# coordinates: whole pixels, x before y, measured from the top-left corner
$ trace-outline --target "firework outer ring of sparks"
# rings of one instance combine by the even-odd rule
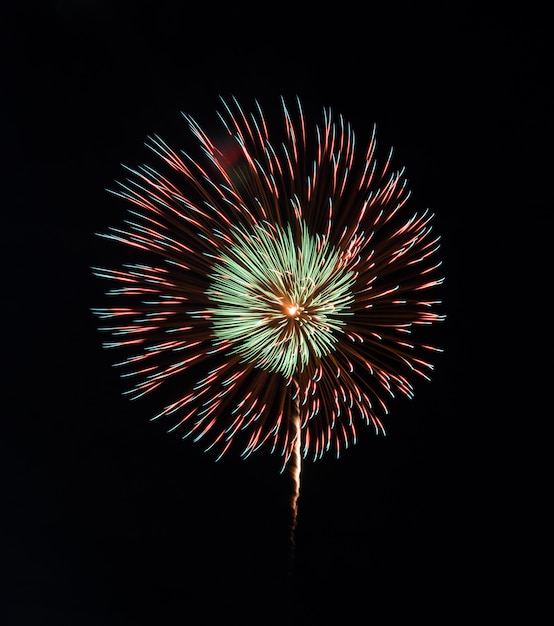
[[[301,439],[301,456],[318,459],[333,448],[337,456],[357,439],[357,423],[372,425],[376,432],[385,432],[380,417],[388,412],[387,402],[398,394],[413,397],[412,377],[428,379],[433,366],[427,355],[442,350],[419,339],[419,330],[444,319],[433,291],[442,284],[439,236],[434,233],[431,212],[407,213],[409,194],[403,170],[392,170],[392,150],[380,165],[377,158],[375,126],[361,158],[353,129],[343,118],[324,108],[322,122],[309,133],[300,99],[296,98],[297,114],[294,118],[282,98],[283,130],[274,137],[258,102],[250,114],[232,97],[219,115],[225,137],[211,138],[190,115],[183,114],[197,145],[199,156],[176,151],[155,134],[145,143],[158,159],[161,166],[126,167],[128,177],[111,192],[130,203],[129,216],[122,227],[112,227],[100,236],[131,248],[150,261],[123,264],[120,269],[93,267],[94,275],[117,283],[107,294],[118,301],[114,306],[93,309],[103,331],[113,335],[103,346],[127,352],[117,364],[126,380],[135,381],[127,393],[133,399],[185,380],[202,367],[207,371],[152,418],[173,418],[171,430],[182,429],[185,437],[207,441],[206,450],[216,450],[218,460],[240,439],[244,458],[266,444],[282,455],[284,467]],[[264,348],[256,350],[256,327],[245,324],[249,304],[263,292],[272,296],[271,307],[266,301],[256,322],[274,320],[267,328],[279,328],[293,348],[280,358],[281,342],[267,340]],[[274,263],[276,272],[304,272],[296,284],[293,277],[277,294],[275,284],[259,286]],[[258,285],[249,284],[245,298],[233,296],[232,287],[257,272]],[[309,272],[317,272],[309,295],[305,289]],[[322,258],[330,258],[331,271],[323,270]],[[237,316],[236,326],[223,321],[229,316]],[[319,293],[319,308],[313,316],[314,300]],[[297,415],[291,419],[291,405],[297,406]],[[306,339],[308,329],[316,339]]]

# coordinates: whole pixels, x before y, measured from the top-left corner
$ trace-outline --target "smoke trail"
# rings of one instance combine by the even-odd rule
[[[290,531],[291,553],[291,562],[294,558],[295,546],[295,537],[298,513],[298,501],[300,493],[301,453],[301,421],[300,417],[298,385],[296,384],[291,403],[291,411],[290,416],[294,431],[291,455],[287,466],[289,474],[293,482],[293,488],[291,498],[292,519]]]

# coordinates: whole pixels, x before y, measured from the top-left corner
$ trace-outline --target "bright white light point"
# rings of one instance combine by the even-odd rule
[[[286,308],[287,314],[291,317],[295,317],[299,309],[298,305],[291,305]]]

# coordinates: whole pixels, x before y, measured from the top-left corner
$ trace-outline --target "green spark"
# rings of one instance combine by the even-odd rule
[[[239,226],[232,231],[234,242],[223,251],[211,274],[211,285],[206,294],[215,307],[209,310],[215,341],[229,343],[231,353],[240,355],[242,361],[287,377],[302,371],[310,361],[321,359],[333,351],[344,326],[346,316],[351,315],[353,272],[347,270],[339,251],[331,246],[323,236],[310,234],[305,223],[301,220],[294,230],[289,223],[285,228],[268,224],[259,224],[249,229]]]

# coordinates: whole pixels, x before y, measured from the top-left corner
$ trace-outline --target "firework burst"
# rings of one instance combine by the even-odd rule
[[[299,99],[293,116],[282,99],[283,121],[281,132],[272,133],[258,103],[249,114],[233,99],[222,102],[222,134],[212,139],[191,116],[183,115],[199,149],[193,157],[175,150],[156,134],[146,144],[160,161],[157,170],[146,164],[131,170],[113,192],[131,204],[126,222],[101,235],[138,251],[140,261],[115,269],[93,268],[96,275],[113,281],[113,307],[93,309],[111,338],[104,346],[126,351],[117,365],[131,384],[128,393],[133,399],[162,389],[174,394],[155,417],[172,419],[171,427],[201,442],[219,458],[236,442],[245,458],[265,444],[282,455],[284,468],[292,457],[298,484],[300,457],[318,459],[330,450],[338,454],[356,440],[358,424],[372,425],[379,432],[389,400],[398,394],[413,396],[412,381],[433,370],[428,355],[439,349],[419,340],[419,328],[442,320],[433,294],[440,283],[439,238],[433,231],[431,212],[407,213],[408,192],[403,170],[392,170],[391,155],[377,164],[375,128],[366,149],[359,152],[351,125],[325,108],[320,125],[308,129]]]

